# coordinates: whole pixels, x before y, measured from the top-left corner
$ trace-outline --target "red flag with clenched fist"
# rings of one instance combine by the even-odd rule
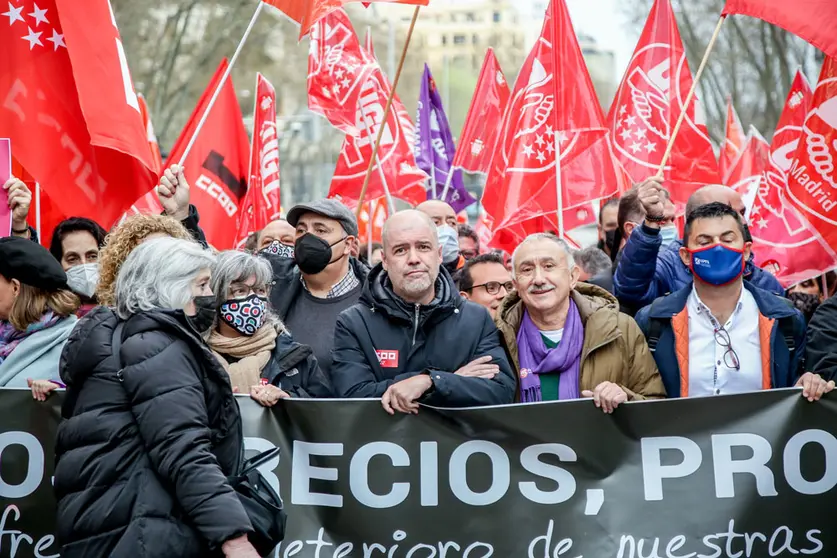
[[[489,48],[486,54],[472,102],[464,124],[452,166],[473,173],[487,173],[503,121],[504,113],[511,95],[511,91],[494,53],[493,49]]]
[[[232,249],[235,244],[240,205],[246,193],[250,159],[250,143],[245,129],[239,104],[237,100],[232,80],[228,79],[183,166],[185,176],[191,187],[191,203],[195,205],[201,217],[201,226],[210,244],[218,250]],[[166,167],[179,162],[201,119],[227,67],[227,60],[224,58],[169,155]]]
[[[817,240],[811,246],[823,246],[818,259],[812,259],[806,269],[797,269],[803,276],[800,281],[837,267],[835,251],[837,247],[837,169],[837,98],[837,60],[828,57],[823,67],[820,79],[813,97],[811,108],[804,123],[795,157],[791,164],[787,180],[788,198],[812,226],[810,234]],[[797,255],[794,251],[793,262],[797,263]]]
[[[681,211],[690,195],[701,186],[721,183],[718,164],[697,96],[687,108],[684,104],[693,82],[682,41],[672,9],[670,0],[655,0],[652,9],[633,56],[611,108],[608,118],[619,161],[635,184],[657,174],[672,131],[682,111],[686,109],[686,118],[675,140],[672,153],[664,173],[667,188]]]
[[[357,135],[361,132],[356,126],[355,114],[362,87],[374,72],[377,65],[373,57],[363,49],[348,17],[344,10],[335,10],[316,24],[312,29],[308,68],[308,102],[310,110],[324,116],[337,128],[348,134]]]
[[[837,21],[837,3],[833,0],[727,0],[723,13],[725,15],[739,14],[754,17],[783,28],[803,38],[824,52],[831,57],[837,58],[837,37],[834,26]]]
[[[274,6],[301,25],[300,38],[307,34],[316,23],[334,11],[341,8],[348,3],[363,0],[264,0],[269,4]],[[371,2],[415,5],[428,5],[428,0],[367,0],[363,2],[367,7]]]
[[[0,28],[0,91],[4,91],[0,105],[0,135],[11,137],[15,156],[40,184],[42,188],[66,214],[90,217],[108,228],[130,204],[154,185],[156,179],[137,100],[116,23],[107,0],[72,1],[68,0],[10,0]]]
[[[803,136],[803,128],[812,102],[813,92],[800,71],[791,88],[772,143],[769,164],[749,215],[749,227],[753,240],[753,249],[757,265],[770,271],[786,286],[811,278],[837,265],[837,260],[827,254],[825,248],[807,222],[806,216],[795,208],[788,197],[788,178],[794,167],[794,158]]]
[[[276,120],[276,95],[274,87],[262,74],[257,73],[256,100],[254,114],[248,189],[241,207],[236,245],[241,248],[251,233],[259,231],[272,221],[279,218],[281,205],[280,184],[279,138]]]

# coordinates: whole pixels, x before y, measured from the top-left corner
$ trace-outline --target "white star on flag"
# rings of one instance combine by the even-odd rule
[[[549,124],[546,128],[546,135],[551,138],[552,137],[554,137],[554,130],[552,126],[550,125]]]
[[[646,150],[649,154],[655,152],[656,150],[656,146],[653,142],[649,142],[645,147]]]
[[[46,16],[48,9],[40,9],[37,4],[34,4],[34,12],[29,14],[28,15],[36,20],[35,25],[36,29],[41,23],[50,23]]]
[[[339,80],[340,79],[342,79],[345,74],[345,73],[344,69],[340,68],[339,67],[335,73],[335,78]]]
[[[535,142],[539,147],[543,147],[545,144],[546,143],[542,135],[537,135],[536,141]]]
[[[552,142],[548,143],[547,144],[546,149],[549,154],[551,155],[553,154],[555,150]]]
[[[40,32],[35,33],[29,26],[29,34],[21,38],[30,43],[30,51],[33,50],[35,45],[44,46],[39,37],[43,34]]]
[[[754,204],[750,212],[751,216],[752,215],[758,214],[761,208],[756,204]]]
[[[64,35],[57,32],[57,30],[53,29],[53,33],[51,38],[47,38],[46,40],[52,42],[54,45],[54,51],[57,51],[60,46],[66,48],[66,44],[64,42]]]
[[[568,139],[568,138],[567,134],[563,131],[559,131],[558,134],[559,143],[566,143]]]
[[[537,153],[537,154],[536,158],[539,162],[544,163],[546,159],[546,157],[544,154],[544,152],[539,150]]]
[[[335,95],[339,95],[340,93],[340,88],[339,84],[336,84],[333,88],[334,93]]]
[[[768,221],[763,218],[761,218],[758,222],[757,224],[760,229],[763,229],[767,227],[769,223],[768,222]]]
[[[638,143],[633,143],[630,148],[631,150],[634,154],[638,153],[642,149],[642,145]]]
[[[348,89],[351,83],[351,82],[348,78],[344,78],[341,83],[342,87]]]
[[[624,105],[620,107],[619,114],[620,116],[624,116],[626,114],[627,110],[627,106],[625,105]]]
[[[628,142],[626,141],[630,140],[633,134],[630,128],[626,128],[620,135],[624,141]]]
[[[630,127],[634,125],[636,121],[636,116],[632,115],[626,117],[625,121],[626,123],[626,127]]]
[[[526,157],[530,157],[534,155],[534,151],[531,145],[524,145],[523,148],[523,153]]]
[[[24,7],[22,6],[16,8],[10,1],[8,4],[9,8],[8,12],[1,14],[5,16],[9,17],[9,26],[13,25],[17,21],[25,22],[24,18],[20,15]]]
[[[647,133],[647,130],[643,128],[638,128],[635,134],[638,140],[639,139],[644,139]]]

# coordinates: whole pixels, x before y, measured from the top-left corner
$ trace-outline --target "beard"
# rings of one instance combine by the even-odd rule
[[[402,286],[404,293],[411,297],[417,297],[427,292],[434,285],[429,273],[415,278],[406,278]]]

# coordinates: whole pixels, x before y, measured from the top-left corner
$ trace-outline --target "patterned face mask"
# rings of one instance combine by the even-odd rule
[[[259,296],[255,294],[242,299],[234,299],[226,301],[221,307],[219,312],[222,320],[227,324],[238,332],[245,336],[252,337],[264,325],[266,313],[267,298]]]
[[[264,255],[275,256],[286,258],[294,258],[294,247],[283,244],[278,241],[273,241],[270,245],[261,250],[260,253]]]

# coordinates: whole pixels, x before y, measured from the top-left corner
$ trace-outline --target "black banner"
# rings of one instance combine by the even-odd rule
[[[278,486],[289,513],[288,537],[275,556],[283,558],[756,558],[772,556],[837,556],[837,530],[829,527],[837,501],[837,398],[812,403],[803,400],[798,389],[744,395],[628,404],[607,416],[587,401],[457,410],[422,408],[418,416],[388,416],[376,400],[287,401],[269,410],[240,397],[248,453],[281,446],[282,457],[262,470]],[[55,509],[50,480],[53,468],[52,445],[59,418],[59,396],[38,404],[27,391],[0,390],[0,557],[58,557],[58,547],[52,535]]]

